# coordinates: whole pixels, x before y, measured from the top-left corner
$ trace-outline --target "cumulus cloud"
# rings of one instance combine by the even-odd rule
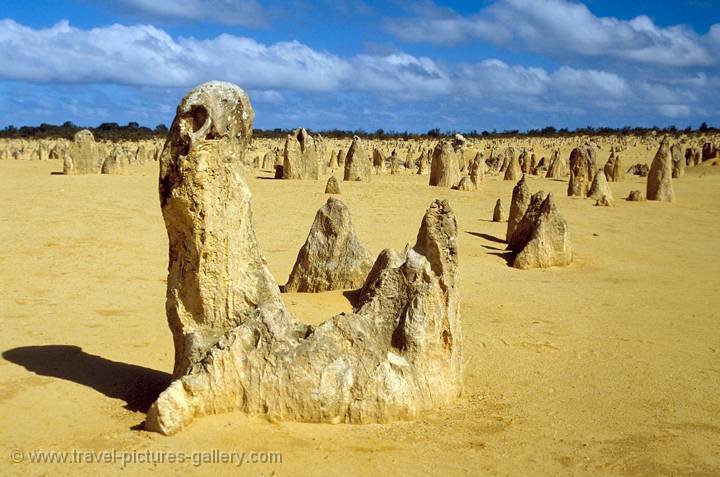
[[[206,39],[175,37],[151,25],[115,25],[81,30],[64,21],[46,29],[34,29],[8,19],[0,21],[0,80],[23,86],[6,89],[0,105],[6,110],[17,110],[17,91],[38,91],[53,100],[45,105],[39,96],[26,102],[24,113],[44,118],[68,114],[72,117],[96,117],[108,122],[122,107],[150,123],[168,120],[177,101],[187,89],[210,79],[233,81],[249,91],[256,106],[267,113],[257,123],[272,128],[324,121],[324,127],[393,127],[409,130],[434,118],[432,125],[460,127],[464,117],[494,118],[511,127],[532,126],[530,118],[545,117],[544,126],[569,115],[601,118],[613,115],[634,118],[626,124],[636,123],[643,113],[651,117],[684,118],[718,108],[719,78],[704,73],[680,74],[635,79],[610,71],[562,66],[554,70],[530,66],[508,64],[495,58],[472,63],[450,64],[428,57],[412,55],[398,50],[346,56],[315,49],[297,41],[266,44],[250,38],[226,34]],[[72,98],[84,98],[74,104]]]
[[[531,51],[554,55],[572,55],[613,58],[632,62],[678,66],[702,66],[718,63],[710,44],[720,44],[720,24],[714,25],[706,36],[701,36],[688,27],[680,25],[663,28],[658,26],[647,16],[639,16],[630,20],[595,16],[584,4],[566,0],[498,0],[474,15],[465,16],[444,8],[432,8],[425,4],[411,17],[386,19],[384,24],[387,31],[406,41],[449,45],[471,40],[479,40],[505,46],[519,47]]]

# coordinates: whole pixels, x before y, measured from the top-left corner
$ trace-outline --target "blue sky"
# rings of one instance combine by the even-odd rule
[[[0,103],[3,114],[0,126],[71,122],[92,127],[102,122],[137,122],[149,126],[171,122],[179,99],[192,87],[211,78],[235,82],[248,91],[256,111],[256,127],[367,129],[425,131],[434,127],[467,131],[594,126],[697,126],[703,121],[720,126],[720,0],[619,1],[611,0],[495,0],[464,2],[337,0],[297,1],[223,0],[4,0],[0,5]]]

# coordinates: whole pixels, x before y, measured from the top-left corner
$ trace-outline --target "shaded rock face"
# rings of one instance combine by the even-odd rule
[[[570,178],[568,186],[568,196],[573,196],[586,197],[591,179],[595,174],[593,163],[588,155],[586,148],[582,147],[573,149],[570,156],[569,162],[570,174]]]
[[[434,201],[423,216],[415,245],[399,260],[388,260],[376,270],[372,284],[358,298],[353,312],[339,315],[315,327],[300,323],[284,308],[277,284],[262,259],[252,225],[250,194],[241,161],[252,127],[252,110],[246,94],[234,85],[215,83],[198,86],[181,103],[161,158],[160,199],[170,243],[167,309],[176,349],[175,379],[148,410],[146,429],[172,435],[200,416],[237,410],[250,414],[265,414],[279,420],[366,423],[416,418],[424,411],[451,404],[462,393],[462,341],[457,280],[457,222],[447,201]],[[211,96],[205,101],[210,133],[189,135],[205,116],[190,106],[201,92]],[[222,99],[217,123],[209,106],[216,96]]]
[[[685,152],[686,167],[692,167],[698,165],[702,163],[702,152],[701,148],[697,147],[688,147]]]
[[[632,190],[629,194],[626,200],[629,201],[644,201],[646,200],[644,194],[639,190]]]
[[[360,241],[353,227],[349,210],[340,200],[331,197],[323,207],[319,209],[305,243],[300,250],[288,281],[284,288],[285,292],[317,292],[340,289],[354,289],[362,286],[373,263],[372,257]]]
[[[672,182],[672,161],[669,142],[666,137],[662,142],[651,164],[647,177],[647,181],[646,196],[647,200],[653,200],[673,202],[675,200]]]
[[[716,158],[720,153],[720,147],[710,142],[705,142],[702,147],[702,161],[705,161]]]
[[[326,184],[325,193],[328,194],[341,194],[339,184],[335,176],[331,176],[328,180]]]
[[[525,179],[524,174],[522,178],[513,189],[506,233],[506,242],[510,242],[514,233],[516,228],[522,219],[530,202],[531,195]]]
[[[437,145],[433,151],[429,182],[430,186],[446,187],[450,188],[458,184],[460,177],[460,170],[457,156],[449,143],[442,141]]]
[[[502,199],[498,198],[495,205],[493,212],[493,222],[502,222],[506,220],[501,200]]]
[[[318,157],[314,139],[303,129],[298,129],[286,138],[283,155],[283,179],[318,179],[319,173]]]
[[[371,176],[372,167],[372,163],[365,147],[361,139],[355,136],[347,154],[344,167],[344,181],[369,181]]]
[[[508,247],[514,254],[512,266],[520,269],[543,268],[569,265],[572,261],[573,255],[568,226],[566,221],[559,213],[556,207],[552,192],[546,196],[542,191],[533,195],[526,212],[513,235]]]
[[[102,160],[98,146],[92,133],[88,129],[83,129],[75,134],[72,142],[64,158],[63,173],[70,175],[97,174],[101,172]]]
[[[612,173],[611,172],[613,182],[619,182],[624,181],[625,177],[625,173],[620,155],[616,156],[613,164]]]
[[[386,160],[384,156],[381,151],[376,148],[373,151],[373,167],[376,174],[382,174],[386,173]]]
[[[633,175],[637,175],[641,177],[647,177],[650,167],[646,164],[639,163],[630,167],[626,172]]]

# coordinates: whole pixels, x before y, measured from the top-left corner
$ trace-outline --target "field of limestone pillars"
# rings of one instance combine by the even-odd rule
[[[158,163],[160,201],[170,248],[167,289],[167,315],[175,350],[173,382],[149,409],[146,428],[166,434],[177,432],[202,415],[234,411],[268,415],[278,420],[366,423],[413,419],[425,411],[452,404],[462,397],[463,377],[457,235],[458,227],[451,200],[433,200],[418,225],[417,239],[402,250],[387,248],[374,257],[353,226],[351,209],[341,200],[344,183],[364,183],[378,176],[408,175],[425,176],[429,187],[458,194],[482,194],[486,181],[507,181],[507,195],[497,198],[493,211],[478,210],[478,216],[507,224],[503,241],[508,265],[521,270],[567,266],[573,264],[572,225],[563,217],[559,198],[536,187],[547,181],[567,182],[567,197],[588,203],[588,215],[598,208],[618,206],[610,185],[631,176],[647,178],[644,190],[632,190],[626,200],[676,202],[673,180],[681,180],[688,169],[716,165],[719,139],[704,135],[493,138],[400,139],[326,138],[299,127],[283,140],[252,138],[253,110],[248,95],[233,84],[210,82],[193,89],[180,104],[167,139],[136,142],[97,142],[89,130],[79,131],[72,140],[54,139],[35,141],[15,139],[0,141],[0,160],[60,160],[63,174],[132,174],[146,166]],[[330,196],[317,213],[286,283],[279,285],[266,264],[252,224],[252,196],[247,179],[248,174],[263,174],[278,180],[317,181],[317,187]],[[315,326],[304,324],[290,313],[283,301],[283,292],[315,293],[333,290],[350,290],[353,310]],[[651,161],[632,164],[623,157],[629,148],[645,150]]]

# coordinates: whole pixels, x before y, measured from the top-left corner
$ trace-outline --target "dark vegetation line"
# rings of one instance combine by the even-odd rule
[[[610,128],[606,127],[594,128],[590,126],[571,130],[566,128],[558,129],[551,126],[527,131],[511,130],[501,131],[480,131],[474,130],[466,132],[451,130],[442,131],[438,128],[431,129],[425,133],[404,132],[379,129],[373,132],[368,132],[361,129],[353,131],[335,129],[309,132],[331,138],[350,138],[355,135],[363,138],[376,139],[421,138],[439,138],[452,136],[458,132],[467,138],[550,137],[556,137],[582,135],[596,135],[605,136],[621,134],[628,135],[644,135],[654,131],[667,134],[692,133],[716,133],[720,130],[703,123],[696,129],[689,127],[682,129],[672,126],[665,128],[654,127],[650,128],[638,127]],[[86,128],[92,131],[96,139],[114,141],[164,138],[169,130],[165,124],[159,124],[153,129],[141,126],[135,122],[131,122],[124,126],[114,123],[103,123],[94,128]],[[60,138],[71,139],[76,132],[84,128],[69,121],[60,125],[42,124],[36,127],[28,126],[17,127],[10,125],[0,131],[0,138],[55,139]],[[277,128],[269,130],[254,129],[255,138],[284,138],[293,130]]]

